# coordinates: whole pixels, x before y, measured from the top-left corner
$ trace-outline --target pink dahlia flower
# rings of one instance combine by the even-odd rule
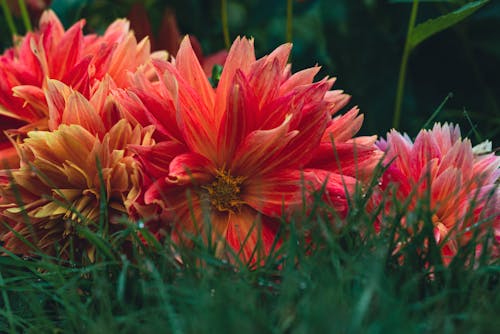
[[[324,196],[342,216],[348,211],[347,198],[354,189],[359,177],[365,177],[371,173],[381,155],[374,145],[375,137],[352,138],[360,128],[363,119],[356,107],[343,116],[331,117],[348,103],[349,96],[338,90],[330,90],[335,80],[326,78],[317,82],[312,82],[320,67],[311,68],[292,74],[287,62],[291,48],[290,44],[281,45],[269,55],[259,59],[255,59],[253,41],[238,37],[231,47],[217,89],[211,86],[191,46],[189,39],[185,38],[174,61],[154,61],[160,82],[151,83],[140,73],[135,76],[134,88],[115,92],[120,110],[133,122],[155,125],[157,144],[150,146],[136,146],[135,150],[149,180],[144,189],[144,196],[141,205],[157,205],[160,221],[155,224],[155,233],[170,232],[173,239],[189,243],[189,236],[202,234],[216,242],[216,254],[223,257],[229,247],[244,261],[255,262],[267,255],[275,239],[281,217],[287,217],[293,209],[302,204],[305,196],[308,203],[312,201],[311,192],[324,188]]]
[[[432,130],[422,130],[413,143],[408,137],[393,130],[388,134],[386,141],[379,141],[378,146],[387,153],[384,161],[390,164],[383,177],[382,188],[389,187],[389,195],[385,199],[390,201],[393,194],[400,203],[409,200],[408,212],[414,211],[418,202],[421,202],[430,193],[430,208],[433,214],[434,233],[436,242],[440,245],[444,262],[448,264],[456,254],[459,248],[467,244],[475,233],[484,234],[493,227],[495,237],[492,245],[494,256],[498,256],[498,248],[500,241],[500,195],[497,183],[500,175],[500,158],[493,154],[475,155],[469,139],[462,139],[458,126],[435,124]],[[389,211],[394,203],[388,202]]]

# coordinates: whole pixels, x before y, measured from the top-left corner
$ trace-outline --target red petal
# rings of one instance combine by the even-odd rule
[[[298,133],[287,145],[283,151],[278,155],[276,157],[272,163],[273,168],[300,168],[307,164],[311,158],[314,150],[319,144],[324,130],[325,130],[329,116],[328,114],[321,105],[312,106],[313,110],[308,110],[304,108],[300,123],[297,127]]]
[[[277,235],[279,228],[279,222],[260,215],[256,212],[248,207],[243,207],[241,212],[229,214],[229,219],[226,234],[227,243],[236,253],[244,263],[263,263],[270,252]],[[277,242],[277,247],[281,244]]]
[[[311,84],[316,74],[319,72],[320,68],[318,65],[314,67],[305,69],[294,74],[284,82],[281,84],[279,94],[284,95],[298,86],[307,85]]]
[[[201,155],[194,153],[185,153],[177,156],[170,162],[169,169],[168,180],[173,183],[181,185],[188,184],[203,184],[209,182],[213,177],[214,167],[208,159]]]
[[[164,141],[153,146],[131,145],[130,149],[137,154],[137,156],[143,167],[145,174],[153,180],[165,178],[169,173],[169,166],[173,158],[185,152],[187,147],[177,142],[171,141]]]
[[[202,68],[191,46],[189,38],[185,37],[181,44],[175,60],[175,64],[180,74],[193,89],[197,92],[205,106],[208,110],[212,110],[214,106],[215,93],[204,73]]]
[[[41,118],[47,117],[49,113],[46,99],[44,91],[40,87],[28,85],[21,85],[13,88],[13,95],[22,99],[32,107],[30,108],[23,107],[23,109],[28,111],[29,109],[36,111],[36,116],[28,116],[31,118],[31,122],[35,122]]]
[[[80,58],[83,50],[83,34],[82,32],[83,22],[74,25],[68,30],[60,40],[54,40],[58,44],[53,46],[54,50],[45,48],[50,73],[46,73],[51,78],[61,80],[65,75],[68,72],[74,67]]]
[[[92,56],[87,56],[78,62],[75,66],[70,69],[65,73],[63,73],[61,81],[71,87],[75,90],[80,92],[84,96],[89,99],[90,93],[89,66],[92,60]]]
[[[363,115],[359,115],[359,110],[356,106],[350,110],[350,111],[343,115],[337,117],[333,119],[328,127],[324,133],[322,141],[330,143],[333,139],[336,143],[340,143],[348,140],[354,137],[361,127],[363,120]]]
[[[314,151],[312,160],[306,166],[308,167],[327,170],[354,177],[359,178],[367,177],[368,179],[373,175],[373,171],[380,162],[384,152],[379,150],[373,145],[370,146],[359,144],[354,140],[346,143],[339,143],[339,144],[323,142]]]
[[[271,174],[254,177],[245,183],[242,198],[249,206],[265,215],[278,218],[287,213],[290,208],[297,208],[304,202],[304,196],[308,195],[305,188],[308,183],[314,180],[314,188],[318,186],[315,177],[309,173],[305,174],[298,170],[284,170],[279,172],[275,172]]]
[[[222,166],[224,165],[228,166],[236,149],[249,132],[256,129],[256,116],[259,110],[256,99],[243,74],[241,71],[237,71],[234,80],[233,86],[226,105],[227,109],[223,116],[219,129],[217,145],[218,151],[218,165]]]
[[[216,92],[215,111],[215,124],[220,124],[220,121],[226,109],[227,97],[231,91],[231,84],[233,81],[233,77],[237,70],[241,70],[244,74],[248,73],[250,67],[255,61],[255,56],[253,43],[253,39],[239,38],[238,36],[233,43],[227,57]]]
[[[278,59],[274,59],[271,61],[263,61],[267,59],[263,58],[254,64],[262,66],[254,66],[248,75],[249,81],[259,102],[259,107],[262,107],[276,98],[280,87],[282,70]]]
[[[272,163],[277,156],[299,131],[293,131],[289,132],[289,125],[291,117],[287,117],[281,125],[271,130],[257,130],[250,133],[239,146],[236,151],[231,166],[228,166],[235,175],[243,175],[247,177],[257,174],[263,174],[272,169]]]

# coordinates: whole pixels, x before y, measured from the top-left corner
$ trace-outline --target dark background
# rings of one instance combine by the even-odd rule
[[[344,90],[352,95],[351,105],[359,105],[366,119],[361,133],[384,135],[391,128],[398,75],[411,7],[411,3],[397,3],[378,0],[294,0],[292,64],[294,71],[319,64],[323,67],[320,76],[329,75],[338,77],[335,88]],[[457,25],[426,40],[413,51],[409,60],[400,129],[414,136],[449,93],[453,95],[435,120],[460,123],[463,135],[471,136],[474,143],[492,138],[494,147],[499,146],[500,132],[500,0],[492,0],[477,12]],[[55,0],[51,5],[67,27],[81,17],[87,19],[86,29],[90,32],[102,32],[111,21],[119,17],[129,16],[133,6],[140,2],[146,10],[154,34],[160,28],[167,7],[174,12],[181,32],[192,34],[200,41],[204,53],[209,54],[224,48],[219,0],[194,0],[150,1]],[[243,0],[228,2],[228,16],[231,39],[239,35],[254,36],[257,56],[266,54],[286,40],[286,0]],[[468,1],[420,2],[417,22],[422,22],[457,9]],[[8,29],[2,17],[0,24],[3,47],[9,46],[10,41]],[[18,20],[19,31],[23,31],[21,21]],[[471,121],[464,116],[465,110]],[[165,36],[156,36],[157,41]]]

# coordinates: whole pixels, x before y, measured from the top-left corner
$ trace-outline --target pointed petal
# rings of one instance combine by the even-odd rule
[[[72,26],[64,35],[60,40],[57,40],[57,46],[54,44],[54,52],[49,56],[47,53],[47,60],[50,72],[45,74],[52,78],[61,80],[67,72],[70,72],[80,58],[83,47],[83,32],[82,34],[83,21]],[[45,48],[45,53],[52,51],[52,50]]]
[[[306,85],[312,83],[314,78],[321,68],[318,66],[313,67],[305,69],[293,74],[293,75],[280,85],[279,95],[285,95],[285,94],[298,86]]]
[[[449,223],[453,225],[444,225],[448,228],[451,228],[459,222],[465,212],[459,212],[458,207],[460,199],[460,189],[464,186],[461,181],[461,171],[455,168],[449,168],[433,180],[432,179],[431,194],[431,201],[434,207],[438,210],[437,214],[444,224]],[[467,200],[465,197],[463,200]]]
[[[245,137],[252,131],[256,129],[256,116],[259,109],[255,97],[249,85],[241,71],[237,71],[234,80],[231,93],[228,96],[228,100],[226,105],[227,109],[222,118],[219,130],[217,141],[218,157],[217,161],[219,166],[229,165],[235,151]]]
[[[244,175],[249,177],[258,173],[263,174],[272,168],[268,167],[274,160],[276,156],[280,153],[293,137],[297,135],[298,131],[289,131],[290,116],[288,116],[279,127],[269,130],[257,130],[250,133],[239,146],[236,151],[231,166],[227,166],[237,175]]]
[[[273,59],[272,61],[259,63],[254,63],[263,65],[252,69],[248,76],[249,77],[249,81],[259,102],[259,107],[262,107],[272,101],[276,98],[280,88],[282,70],[278,59]]]
[[[250,67],[255,61],[255,54],[254,50],[253,39],[242,38],[238,37],[233,43],[228,54],[216,91],[216,98],[214,110],[215,110],[215,123],[220,125],[220,120],[226,108],[227,96],[231,91],[230,86],[233,80],[233,77],[237,70],[241,70],[245,75],[249,71]]]
[[[62,116],[64,112],[66,106],[66,102],[69,96],[72,92],[71,88],[59,81],[55,80],[47,80],[47,87],[45,91],[46,98],[48,107],[48,114],[49,118],[48,123],[50,130],[54,130],[58,128],[62,121]]]
[[[179,71],[180,74],[193,89],[198,93],[201,98],[202,103],[204,103],[207,109],[212,110],[214,106],[215,95],[214,90],[211,86],[193,50],[188,35],[183,40],[181,44],[175,60],[176,67]]]
[[[74,92],[69,95],[61,120],[61,124],[76,124],[80,125],[93,134],[97,135],[101,138],[105,135],[106,130],[102,121],[99,115],[88,101],[82,95],[77,92]]]
[[[359,110],[356,106],[350,110],[350,111],[343,115],[334,118],[328,127],[325,131],[323,135],[322,141],[330,143],[332,139],[336,143],[340,143],[350,139],[355,136],[360,129],[363,122],[364,115],[359,115]]]
[[[300,168],[307,164],[312,158],[313,151],[319,144],[323,133],[326,127],[329,116],[320,103],[320,105],[312,106],[312,110],[303,110],[303,114],[300,122],[297,127],[298,133],[294,138],[292,138],[283,151],[278,155],[277,155],[272,163],[273,168]]]

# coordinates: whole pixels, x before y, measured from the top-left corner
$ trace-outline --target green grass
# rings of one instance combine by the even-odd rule
[[[472,266],[469,261],[475,245],[462,248],[449,267],[443,266],[438,247],[432,240],[432,224],[424,202],[419,211],[409,216],[403,203],[393,218],[384,218],[385,230],[375,234],[373,223],[375,214],[368,214],[365,209],[367,198],[359,195],[352,203],[349,216],[344,221],[334,217],[330,208],[319,200],[306,212],[299,213],[283,226],[282,234],[287,236],[283,246],[259,267],[250,269],[244,264],[232,264],[214,257],[214,248],[198,239],[194,250],[174,245],[168,240],[161,244],[153,242],[145,244],[136,236],[141,227],[124,221],[125,229],[108,237],[99,232],[84,232],[97,247],[96,262],[85,266],[43,256],[24,258],[8,253],[0,257],[0,332],[13,333],[252,333],[489,333],[500,327],[499,261],[491,263],[486,255]],[[424,221],[424,227],[398,254],[394,255],[395,235],[405,236],[397,223],[405,214],[408,221]],[[425,241],[430,239],[428,251],[422,251]],[[400,255],[404,257],[404,264],[399,261]]]

